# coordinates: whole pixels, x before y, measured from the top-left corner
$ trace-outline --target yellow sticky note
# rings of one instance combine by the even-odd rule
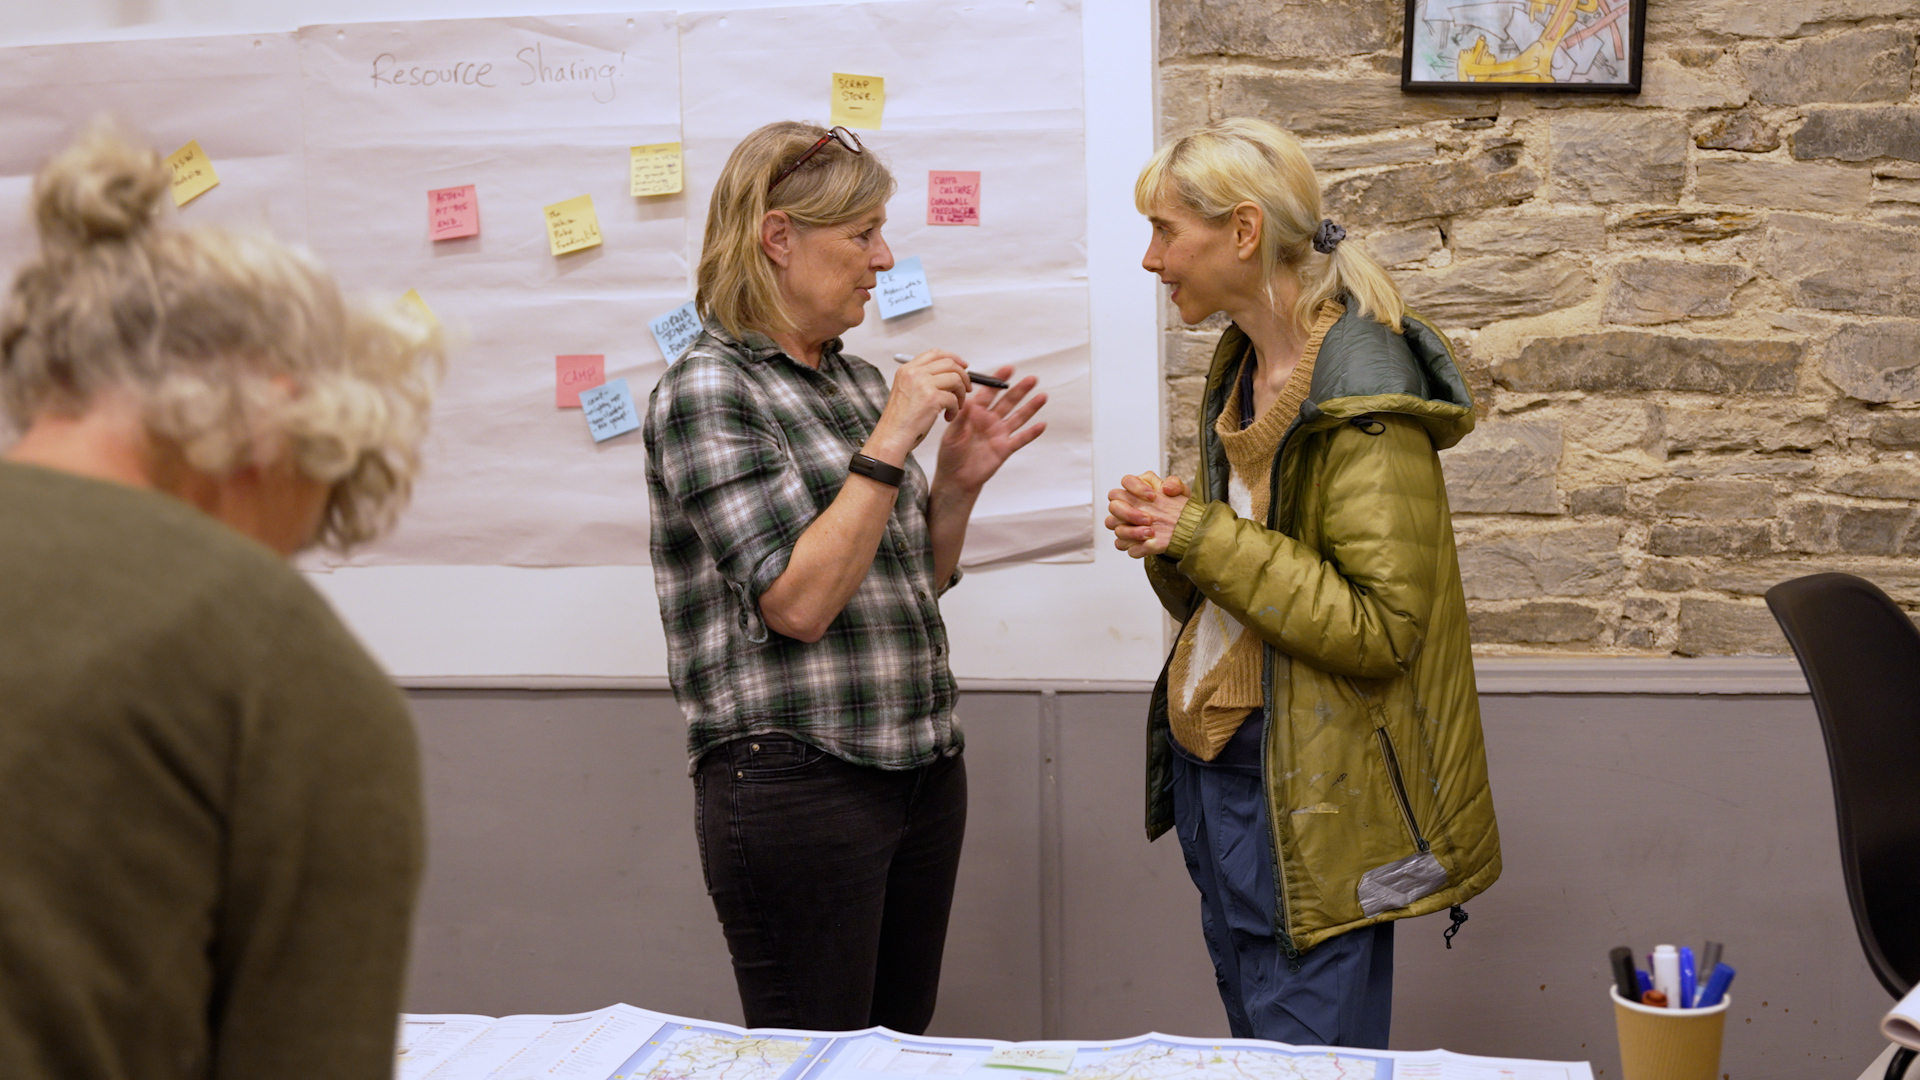
[[[683,190],[682,148],[679,142],[631,146],[630,171],[631,195],[636,197],[672,194]]]
[[[602,240],[590,194],[545,206],[544,212],[549,233],[551,254],[556,256],[601,245]]]
[[[422,320],[429,327],[437,328],[439,324],[438,319],[416,289],[409,289],[400,299],[398,303],[401,310],[412,317]]]
[[[167,158],[166,163],[172,174],[171,193],[177,207],[181,206],[216,186],[220,181],[211,163],[195,139]]]
[[[884,77],[833,73],[832,78],[831,121],[832,125],[875,130],[880,129],[885,99]]]

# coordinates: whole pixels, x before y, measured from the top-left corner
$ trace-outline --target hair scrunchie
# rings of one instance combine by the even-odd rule
[[[1322,219],[1313,238],[1313,248],[1321,254],[1332,254],[1337,246],[1347,235],[1346,230],[1330,219]]]

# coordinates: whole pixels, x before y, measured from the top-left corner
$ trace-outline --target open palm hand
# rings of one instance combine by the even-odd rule
[[[964,490],[977,490],[991,478],[1010,456],[1045,432],[1046,422],[1029,422],[1047,400],[1046,393],[1032,393],[1038,380],[1030,375],[1004,391],[981,386],[966,398],[959,414],[948,425],[940,441],[937,469],[940,476]],[[994,373],[1004,381],[1013,373],[1013,367],[1002,367]]]

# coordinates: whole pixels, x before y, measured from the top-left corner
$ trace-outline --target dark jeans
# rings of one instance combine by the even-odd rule
[[[1346,932],[1299,955],[1297,965],[1290,964],[1275,934],[1275,885],[1266,792],[1255,757],[1223,751],[1215,763],[1199,763],[1177,751],[1172,764],[1176,831],[1189,872],[1201,895],[1202,928],[1232,1035],[1304,1045],[1330,1045],[1374,1049],[1387,1049],[1391,1014],[1394,927],[1391,921]],[[1258,731],[1246,740],[1237,734],[1228,751],[1259,745]]]
[[[789,736],[770,734],[737,739],[705,754],[695,772],[696,818],[705,881],[728,940],[747,1026],[841,1031],[881,1025],[906,1033],[923,1034],[934,1012],[944,943],[964,831],[967,802],[965,767],[959,754],[914,770],[890,771],[850,764]]]

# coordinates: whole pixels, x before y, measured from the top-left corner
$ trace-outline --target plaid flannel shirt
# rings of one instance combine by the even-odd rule
[[[759,598],[785,570],[800,535],[834,499],[848,476],[848,461],[870,435],[890,393],[881,374],[864,360],[842,353],[839,339],[826,343],[817,372],[795,361],[763,334],[737,341],[711,318],[687,353],[668,370],[651,395],[645,423],[653,569],[668,646],[671,684],[689,723],[690,767],[714,746],[747,735],[781,731],[855,764],[898,770],[922,766],[964,745],[953,718],[955,686],[947,661],[947,635],[938,607],[927,507],[930,483],[913,459],[868,575],[820,641],[809,644],[772,632],[760,616]]]

